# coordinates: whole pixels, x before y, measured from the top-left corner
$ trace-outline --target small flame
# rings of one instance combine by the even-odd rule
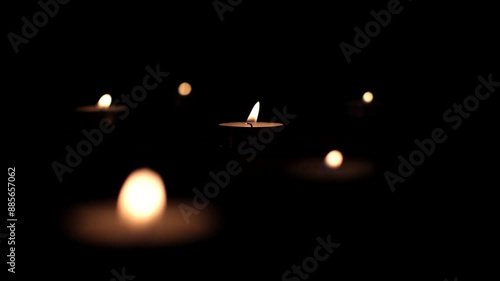
[[[373,94],[370,92],[365,92],[362,98],[365,103],[367,103],[367,104],[372,102],[374,98]]]
[[[247,122],[257,122],[258,117],[260,109],[260,102],[257,102],[254,106],[249,115],[247,119]]]
[[[97,104],[97,107],[100,108],[109,108],[110,104],[111,106],[112,99],[110,95],[108,94],[104,94],[99,100]]]
[[[128,176],[123,185],[120,192],[117,203],[117,211],[119,216],[127,225],[134,226],[142,226],[150,224],[160,218],[163,214],[167,204],[167,199],[165,187],[162,179],[160,175],[151,169],[143,168],[134,171]]]
[[[334,151],[330,151],[325,158],[325,164],[329,167],[334,169],[338,168],[342,165],[343,161],[343,156],[341,152],[337,150],[332,150]]]

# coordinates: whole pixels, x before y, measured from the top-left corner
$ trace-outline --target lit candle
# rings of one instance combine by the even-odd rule
[[[112,99],[111,95],[106,93],[102,96],[101,97],[95,105],[82,106],[77,108],[76,111],[81,112],[115,112],[125,110],[126,107],[123,105],[112,105]]]
[[[175,95],[175,106],[179,108],[185,108],[189,107],[191,96],[192,91],[193,89],[191,84],[187,82],[184,82],[180,83],[177,89],[177,95]]]
[[[171,200],[167,203],[167,193],[161,176],[151,169],[143,168],[134,171],[128,176],[122,187],[116,202],[98,202],[77,207],[67,215],[67,232],[73,237],[86,243],[115,247],[127,247],[150,246],[180,244],[200,239],[210,234],[216,229],[217,221],[213,209],[207,208],[191,218],[189,223],[186,223],[178,206],[182,202]]]
[[[157,222],[161,220],[167,205],[167,199],[166,192],[163,181],[159,175],[153,171],[148,169],[141,169],[134,172],[127,178],[122,187],[117,200],[117,212],[120,220],[133,231],[143,231],[149,228]]]
[[[179,85],[178,90],[178,92],[180,96],[187,96],[191,93],[192,89],[192,86],[187,82],[183,82]]]
[[[339,150],[332,150],[324,157],[313,157],[294,162],[287,166],[287,172],[292,176],[301,178],[307,180],[326,182],[341,182],[357,180],[369,176],[373,171],[373,166],[371,162],[365,159],[350,157],[345,157]]]
[[[363,95],[362,99],[365,104],[369,104],[372,103],[374,97],[372,93],[370,92],[365,92]]]
[[[266,128],[283,126],[283,124],[282,123],[272,122],[259,122],[257,121],[260,109],[260,102],[257,102],[252,109],[248,117],[246,122],[234,122],[222,123],[218,125],[224,127],[243,128]]]
[[[80,130],[82,127],[90,129],[100,126],[104,119],[108,119],[110,123],[115,123],[118,118],[118,114],[123,111],[127,109],[125,105],[112,105],[112,98],[110,94],[104,94],[98,101],[95,105],[80,106],[76,108],[75,123],[78,130]]]
[[[223,132],[224,138],[222,146],[223,147],[227,146],[229,148],[233,148],[236,144],[236,146],[250,136],[256,136],[262,130],[267,130],[278,127],[284,126],[283,123],[273,122],[266,122],[258,121],[258,117],[260,109],[260,102],[257,102],[252,109],[248,117],[246,122],[231,122],[223,123],[219,124],[219,128],[221,128]]]
[[[373,92],[367,91],[362,95],[361,99],[352,101],[348,103],[349,114],[354,117],[358,118],[362,118],[376,115],[376,110],[380,105],[381,103],[376,101]]]

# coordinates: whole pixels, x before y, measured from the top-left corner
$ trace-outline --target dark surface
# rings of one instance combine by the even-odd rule
[[[105,3],[97,1],[70,1],[16,54],[5,36],[4,91],[4,149],[8,167],[16,166],[16,274],[7,277],[26,281],[29,275],[51,280],[111,280],[113,268],[120,272],[122,267],[137,280],[253,279],[280,280],[284,272],[314,253],[317,237],[330,237],[341,246],[311,275],[310,280],[453,280],[482,280],[494,273],[491,254],[497,216],[495,191],[498,153],[497,90],[455,131],[442,119],[445,111],[474,93],[480,75],[499,81],[496,11],[492,4],[401,2],[404,8],[348,65],[338,45],[343,41],[353,44],[354,26],[362,27],[372,19],[370,11],[385,8],[388,1],[356,1],[345,3],[244,1],[220,21],[210,1],[184,1],[180,4],[158,3],[152,1]],[[80,244],[64,234],[62,216],[77,203],[116,198],[126,176],[135,168],[147,166],[157,170],[165,180],[169,196],[190,198],[194,187],[202,188],[210,179],[209,172],[222,170],[230,159],[238,159],[244,170],[210,203],[220,208],[223,227],[216,235],[193,244],[149,249],[109,249]],[[83,139],[82,126],[97,127],[99,121],[77,115],[74,108],[95,103],[105,91],[117,97],[141,83],[148,65],[171,74],[123,120],[117,120],[115,129],[60,183],[51,167],[52,161],[64,162],[66,145],[74,146]],[[217,124],[230,121],[244,121],[255,101],[261,101],[260,121],[270,121],[275,107],[297,116],[254,161],[220,148]],[[341,149],[346,155],[370,158],[376,165],[376,174],[366,179],[348,183],[321,184],[292,178],[283,171],[289,162],[312,156],[322,156],[332,149]],[[404,183],[398,183],[393,193],[383,177],[384,171],[396,172],[400,154],[406,158],[416,147],[413,140],[428,138],[438,126],[449,136]],[[4,9],[6,32],[20,33],[22,16],[30,17],[40,8],[34,0]],[[349,102],[360,97],[365,90],[372,91],[379,106],[372,117],[361,119],[350,116]],[[192,95],[182,98],[175,93],[178,85],[185,80],[194,85]],[[0,247],[6,272],[7,243],[3,238]]]

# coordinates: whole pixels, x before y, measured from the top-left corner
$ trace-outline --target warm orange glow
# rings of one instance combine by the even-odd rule
[[[186,96],[190,94],[192,90],[192,88],[190,84],[186,82],[184,82],[180,84],[178,88],[178,93],[182,96]]]
[[[112,99],[110,95],[108,94],[104,94],[99,100],[97,104],[97,107],[100,108],[109,108],[110,104],[111,106]]]
[[[120,192],[117,203],[117,211],[120,219],[128,225],[135,227],[148,225],[157,220],[163,215],[167,202],[166,190],[162,179],[160,175],[151,169],[143,168],[134,171],[128,176],[123,185]]]
[[[365,92],[362,98],[365,103],[367,103],[367,104],[372,102],[374,98],[373,94],[370,92]]]
[[[332,150],[334,151],[330,151],[325,158],[325,164],[329,167],[334,169],[338,168],[342,165],[343,161],[343,156],[340,151],[336,150]]]
[[[249,115],[247,119],[247,122],[257,122],[258,117],[260,109],[260,102],[257,102],[254,106]]]

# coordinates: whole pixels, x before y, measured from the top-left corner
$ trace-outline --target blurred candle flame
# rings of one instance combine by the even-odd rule
[[[132,172],[127,178],[124,183],[119,194],[117,204],[117,211],[120,219],[126,224],[135,228],[148,225],[160,219],[163,214],[167,204],[167,198],[166,191],[163,180],[159,174],[152,170],[147,168],[142,168]]]
[[[367,104],[372,102],[374,98],[373,94],[370,92],[365,92],[362,98],[362,99],[366,104],[367,102]]]
[[[109,108],[110,104],[111,106],[112,99],[110,95],[108,94],[104,94],[99,100],[97,104],[97,107],[100,108]]]
[[[325,158],[325,164],[329,167],[333,169],[337,169],[338,168],[342,165],[343,161],[343,156],[341,152],[337,150],[332,150],[334,151],[330,151]]]
[[[180,84],[178,88],[178,93],[182,96],[186,96],[190,94],[192,90],[192,86],[187,82],[184,82]]]

